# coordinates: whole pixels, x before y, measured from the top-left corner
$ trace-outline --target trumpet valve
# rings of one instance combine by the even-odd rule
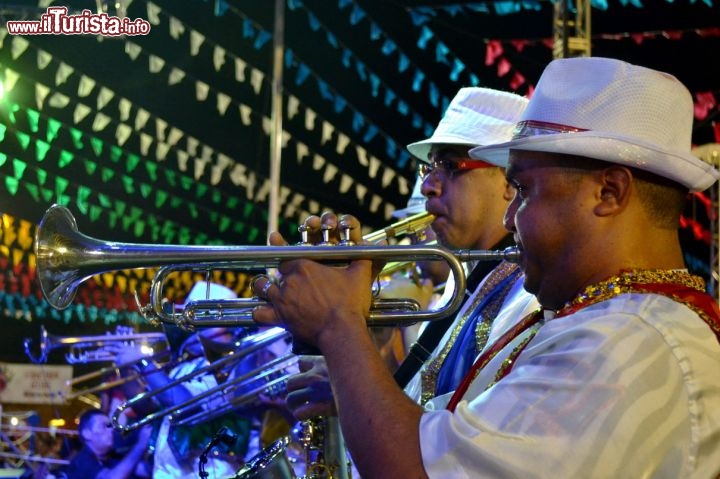
[[[356,243],[350,239],[351,232],[353,228],[346,223],[342,222],[340,226],[341,238],[339,245],[344,246],[354,246]]]
[[[317,245],[320,246],[329,246],[333,244],[330,241],[330,231],[332,228],[332,226],[326,224],[322,224],[321,229],[322,241]]]
[[[299,243],[298,241],[298,245],[310,245],[310,244],[308,240],[308,233],[309,227],[305,224],[301,224],[298,228],[298,232],[300,233],[301,237],[301,239]]]

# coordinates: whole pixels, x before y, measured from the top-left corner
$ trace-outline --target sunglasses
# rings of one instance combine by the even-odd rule
[[[429,175],[435,171],[440,172],[447,178],[452,179],[455,174],[473,169],[493,167],[494,166],[481,160],[459,159],[434,159],[427,163],[421,163],[418,167],[418,176],[424,181]]]

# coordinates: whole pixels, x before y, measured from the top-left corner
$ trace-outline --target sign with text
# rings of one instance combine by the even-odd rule
[[[37,404],[63,404],[69,392],[68,382],[72,379],[72,366],[62,365],[39,365],[0,363],[0,403]]]

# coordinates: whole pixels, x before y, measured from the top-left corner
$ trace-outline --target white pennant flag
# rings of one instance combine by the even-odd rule
[[[211,179],[210,181],[212,185],[217,185],[221,181],[222,177],[224,171],[231,166],[233,162],[231,158],[226,155],[222,153],[219,153],[217,163],[212,166],[211,173]]]
[[[13,36],[11,47],[11,56],[14,61],[25,52],[29,46],[29,42],[21,36]]]
[[[92,127],[93,131],[102,131],[108,125],[111,120],[111,118],[103,113],[99,111],[95,116]]]
[[[232,170],[230,174],[230,178],[233,184],[236,186],[247,183],[247,179],[245,175],[247,168],[243,165],[239,163],[236,163]]]
[[[288,119],[293,119],[299,112],[299,99],[293,95],[289,95],[287,103],[287,115]]]
[[[263,116],[262,119],[262,128],[265,134],[269,136],[271,133],[272,129],[272,125],[273,123],[271,119],[267,117]]]
[[[370,178],[376,178],[377,174],[382,163],[377,157],[373,156],[370,157],[368,175],[369,173]]]
[[[37,109],[42,110],[42,106],[46,98],[50,91],[48,87],[39,83],[36,83],[35,93]]]
[[[165,64],[165,60],[153,54],[149,55],[149,71],[152,73],[156,73],[160,72],[163,68]]]
[[[235,70],[235,80],[242,83],[245,82],[245,71],[247,64],[243,59],[236,57],[234,58]]]
[[[168,136],[167,142],[172,146],[176,146],[179,141],[182,137],[183,136],[183,132],[179,129],[175,127],[171,127],[170,132]]]
[[[366,186],[359,183],[356,183],[355,187],[356,195],[357,199],[362,203],[363,202],[368,190]]]
[[[329,163],[325,169],[323,176],[323,183],[326,184],[330,183],[334,178],[338,172],[338,168],[334,165]],[[345,176],[344,174],[343,177]]]
[[[407,178],[406,178],[402,176],[398,176],[397,179],[398,179],[398,183],[399,191],[401,195],[406,195],[410,194],[410,190],[409,185]],[[413,186],[414,188],[414,183]]]
[[[343,174],[341,178],[340,186],[339,191],[344,194],[348,192],[354,181],[349,175],[345,174]]]
[[[160,118],[155,118],[155,124],[156,136],[158,140],[164,142],[166,139],[166,131],[168,126],[168,122]]]
[[[189,159],[189,157],[188,153],[182,150],[177,150],[176,152],[178,163],[178,170],[182,172],[186,172]]]
[[[119,146],[124,145],[127,140],[130,137],[132,130],[130,126],[121,122],[116,128],[115,137]]]
[[[256,94],[259,94],[261,90],[264,78],[264,73],[254,67],[251,71],[251,84]]]
[[[71,66],[61,62],[56,72],[55,79],[55,86],[61,85],[61,84],[65,83],[68,78],[73,74],[74,70]]]
[[[359,145],[357,146],[356,147],[356,152],[358,160],[358,162],[363,166],[367,168],[369,164],[367,156],[367,150],[361,146]]]
[[[159,6],[151,2],[148,2],[147,11],[147,20],[153,25],[160,25],[160,20],[159,15],[162,10]]]
[[[38,50],[37,57],[37,63],[38,69],[43,70],[49,65],[52,60],[52,55],[44,50]]]
[[[101,88],[97,98],[97,105],[98,111],[102,109],[114,98],[115,94],[113,91],[103,86]]]
[[[388,185],[392,182],[396,175],[395,171],[389,168],[385,168],[382,177],[381,183],[384,188],[388,187]]]
[[[289,132],[288,132],[284,130],[283,131],[281,135],[281,146],[282,148],[286,148],[288,144],[288,143],[292,137]]]
[[[80,79],[78,86],[78,96],[83,97],[87,97],[95,86],[96,82],[92,79],[83,74]]]
[[[385,206],[385,216],[384,214],[385,220],[389,220],[392,218],[392,214],[396,211],[397,208],[393,205],[386,203]]]
[[[49,106],[60,109],[64,108],[68,105],[70,101],[69,97],[59,92],[55,92],[50,98],[48,102]]]
[[[205,170],[205,168],[208,163],[208,161],[204,159],[199,158],[195,158],[193,163],[194,165],[194,178],[195,180],[199,180],[203,175]]]
[[[141,131],[140,136],[141,140],[140,142],[141,154],[144,156],[148,156],[149,151],[153,141],[153,138],[149,135]]]
[[[170,27],[169,25],[170,35],[177,41],[185,31],[184,25],[182,21],[173,16],[170,16]]]
[[[125,52],[133,61],[136,60],[142,51],[142,48],[138,45],[129,41],[125,41]]]
[[[5,79],[3,83],[4,88],[6,93],[12,90],[19,79],[20,75],[15,71],[10,69],[5,69]]]
[[[135,120],[134,124],[135,130],[142,130],[146,125],[150,117],[150,113],[146,110],[142,108],[139,108],[136,114]]]
[[[310,131],[314,131],[315,127],[314,125],[316,118],[316,112],[309,108],[305,110],[305,126],[306,130]]]
[[[321,144],[323,145],[332,138],[332,136],[334,132],[334,126],[328,122],[327,121],[323,121],[322,125],[322,129]]]
[[[350,142],[350,138],[346,135],[343,133],[338,133],[338,139],[336,147],[336,153],[340,154],[340,155],[344,154],[345,151]]]
[[[231,97],[225,93],[219,92],[217,95],[217,109],[221,116],[224,116],[231,102]]]
[[[205,37],[199,32],[193,29],[190,34],[190,52],[191,56],[197,56],[201,47],[205,40]]]
[[[118,105],[120,116],[121,121],[128,121],[130,117],[130,112],[132,108],[132,102],[125,98],[121,98]]]
[[[369,206],[370,211],[374,213],[376,213],[378,209],[382,202],[382,198],[381,198],[377,195],[373,194],[373,196]]]
[[[196,100],[199,101],[204,101],[207,99],[209,91],[209,85],[205,83],[200,81],[196,81],[195,86],[196,84]]]
[[[179,83],[183,80],[185,76],[185,72],[173,66],[168,76],[168,84],[170,85],[174,85]]]
[[[313,158],[313,169],[317,171],[318,170],[319,170],[324,166],[326,162],[325,158],[318,154],[315,154]]]
[[[308,155],[309,155],[309,149],[307,145],[305,143],[298,141],[296,144],[296,159],[298,164],[302,164],[302,159]]]
[[[240,118],[241,116],[241,121],[244,126],[248,126],[252,124],[251,117],[252,111],[250,107],[244,104],[241,104],[239,108]]]
[[[187,150],[189,154],[193,156],[197,156],[198,149],[199,145],[199,141],[195,137],[189,136],[187,139]]]
[[[166,160],[167,155],[170,150],[170,145],[167,145],[169,144],[163,142],[159,142],[156,146],[156,158],[158,161],[162,161]]]
[[[202,148],[201,158],[206,161],[210,161],[211,160],[213,155],[214,155],[214,151],[211,147],[207,145],[203,145]]]
[[[225,56],[226,52],[225,49],[218,45],[215,45],[213,53],[213,64],[216,71],[220,71],[221,67],[225,62]]]
[[[91,112],[91,108],[84,104],[78,103],[75,108],[73,116],[73,120],[75,124],[79,123]]]

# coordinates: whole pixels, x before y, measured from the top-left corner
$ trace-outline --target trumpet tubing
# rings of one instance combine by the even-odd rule
[[[384,307],[380,304],[374,305],[368,320],[370,325],[387,326],[442,319],[456,310],[461,304],[465,286],[465,276],[461,262],[473,260],[513,260],[518,254],[516,250],[495,251],[449,250],[439,246],[369,245],[336,248],[305,246],[196,246],[135,244],[107,242],[89,237],[79,232],[74,217],[65,207],[53,205],[45,214],[38,227],[35,242],[38,275],[44,296],[53,307],[63,310],[70,304],[80,283],[92,276],[104,272],[135,268],[164,267],[200,267],[208,269],[248,269],[275,268],[283,261],[297,259],[339,262],[359,260],[412,261],[446,261],[455,278],[455,293],[443,308],[432,311],[419,311],[411,300],[406,309]],[[152,280],[150,304],[141,309],[148,319],[187,327],[254,326],[251,309],[267,303],[257,298],[224,300],[204,300],[190,303],[188,312],[181,315],[164,313],[163,282]],[[379,237],[386,238],[407,230],[414,222],[406,222],[403,227],[387,227]],[[212,319],[198,319],[197,309],[207,312]]]

